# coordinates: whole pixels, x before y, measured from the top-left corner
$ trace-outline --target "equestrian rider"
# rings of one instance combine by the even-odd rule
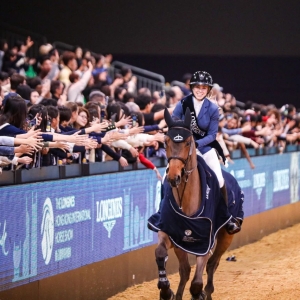
[[[216,140],[216,136],[218,131],[219,117],[219,111],[218,106],[206,98],[213,86],[213,81],[211,76],[208,72],[202,71],[196,71],[193,75],[190,81],[190,88],[192,93],[184,98],[179,102],[177,104],[173,112],[172,117],[179,119],[184,119],[186,108],[189,107],[191,114],[191,128],[197,147],[197,155],[201,155],[207,164],[215,173],[218,179],[221,192],[227,206],[228,206],[228,198],[224,179],[221,170],[220,164],[216,150],[218,151],[219,155],[223,157],[225,163],[225,158],[222,149]],[[230,220],[226,225],[227,233],[232,234],[239,232],[241,224],[237,221]]]

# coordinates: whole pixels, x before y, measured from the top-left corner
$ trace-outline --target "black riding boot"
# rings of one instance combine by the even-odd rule
[[[226,227],[225,227],[228,233],[229,234],[231,235],[237,233],[241,230],[241,224],[237,219],[233,218],[231,218],[226,225]],[[222,188],[220,188],[221,193],[224,199],[225,203],[228,209],[228,201],[227,190],[225,184],[224,184]]]

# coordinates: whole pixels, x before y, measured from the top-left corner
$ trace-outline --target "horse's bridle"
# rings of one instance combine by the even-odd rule
[[[188,180],[189,175],[193,172],[193,171],[196,167],[196,166],[189,170],[186,170],[186,168],[187,164],[190,159],[193,150],[193,146],[194,144],[191,140],[190,146],[189,153],[186,159],[183,158],[179,156],[172,156],[168,158],[168,162],[169,164],[172,159],[176,159],[179,160],[183,162],[184,166],[182,170],[182,175],[186,175],[186,183]],[[172,129],[175,128],[183,129],[189,132],[190,134],[190,136],[192,136],[192,132],[189,130],[183,127],[172,127]],[[181,141],[184,142],[185,140]]]
[[[182,143],[186,141],[188,137],[189,139],[190,137],[190,147],[188,157],[185,159],[179,156],[171,156],[168,158],[168,162],[169,164],[172,159],[177,159],[183,162],[184,165],[181,171],[181,176],[185,175],[185,179],[184,186],[180,197],[179,192],[178,185],[176,185],[176,187],[179,203],[179,208],[182,209],[182,200],[186,185],[189,179],[189,177],[192,173],[197,167],[197,164],[189,170],[186,169],[186,167],[190,159],[193,152],[192,144],[193,140],[191,137],[193,137],[193,135],[192,131],[183,127],[172,127],[172,129],[175,128],[183,129],[188,131],[190,135],[179,143]],[[171,140],[173,140],[172,137]]]

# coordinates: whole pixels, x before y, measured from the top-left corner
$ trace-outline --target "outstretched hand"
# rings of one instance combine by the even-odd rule
[[[105,130],[108,126],[107,122],[104,122],[100,123],[94,124],[91,126],[93,129],[93,131],[98,132],[105,131]]]
[[[22,156],[24,157],[19,157],[17,160],[18,163],[25,164],[30,164],[33,160],[32,158],[27,156]]]
[[[15,153],[23,154],[27,153],[26,154],[32,155],[34,152],[34,148],[29,145],[23,144],[17,147],[15,147]]]
[[[144,128],[143,126],[137,127],[139,126],[136,126],[129,129],[130,136],[131,135],[133,135],[138,134],[144,132]]]
[[[89,139],[86,139],[85,144],[85,148],[88,149],[93,149],[97,148],[98,144],[98,143],[95,139],[91,138],[87,138]]]
[[[71,147],[70,143],[61,141],[57,141],[56,144],[55,148],[61,149],[62,151],[67,152],[65,151],[70,151],[70,145]]]
[[[108,145],[114,141],[113,134],[115,132],[109,131],[111,132],[107,132],[103,138],[102,137],[101,142],[102,144],[106,144]]]
[[[112,131],[111,138],[111,139],[116,140],[124,140],[128,138],[128,134],[116,131]]]
[[[27,139],[24,139],[24,144],[26,144],[30,146],[35,150],[37,151],[41,149],[43,145],[42,140],[41,138],[37,137],[34,136],[38,134],[36,132],[36,134]]]
[[[159,142],[164,143],[165,137],[166,136],[162,133],[159,132],[154,135],[154,139]]]
[[[131,125],[132,121],[131,116],[126,117],[124,114],[123,117],[117,122],[115,124],[116,127],[120,127],[128,125]]]
[[[79,135],[79,132],[74,133],[73,135],[67,136],[65,137],[69,137],[66,140],[71,143],[73,143],[77,145],[78,146],[85,146],[86,143],[88,139],[88,135]]]

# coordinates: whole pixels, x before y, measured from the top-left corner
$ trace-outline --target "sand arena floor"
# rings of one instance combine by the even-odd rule
[[[300,299],[300,224],[284,229],[265,237],[259,241],[225,253],[222,258],[218,269],[215,275],[215,291],[213,294],[213,300],[296,300]],[[109,298],[109,300],[126,299],[131,300],[136,299],[143,300],[158,299],[157,279],[134,286],[129,288],[123,292]],[[168,275],[172,290],[176,291],[179,280],[179,274]],[[190,300],[189,287],[190,281],[188,281],[183,299]],[[226,261],[226,258],[234,254],[237,262]],[[192,278],[194,271],[193,266],[190,278]],[[206,274],[204,274],[204,279],[206,282]]]

